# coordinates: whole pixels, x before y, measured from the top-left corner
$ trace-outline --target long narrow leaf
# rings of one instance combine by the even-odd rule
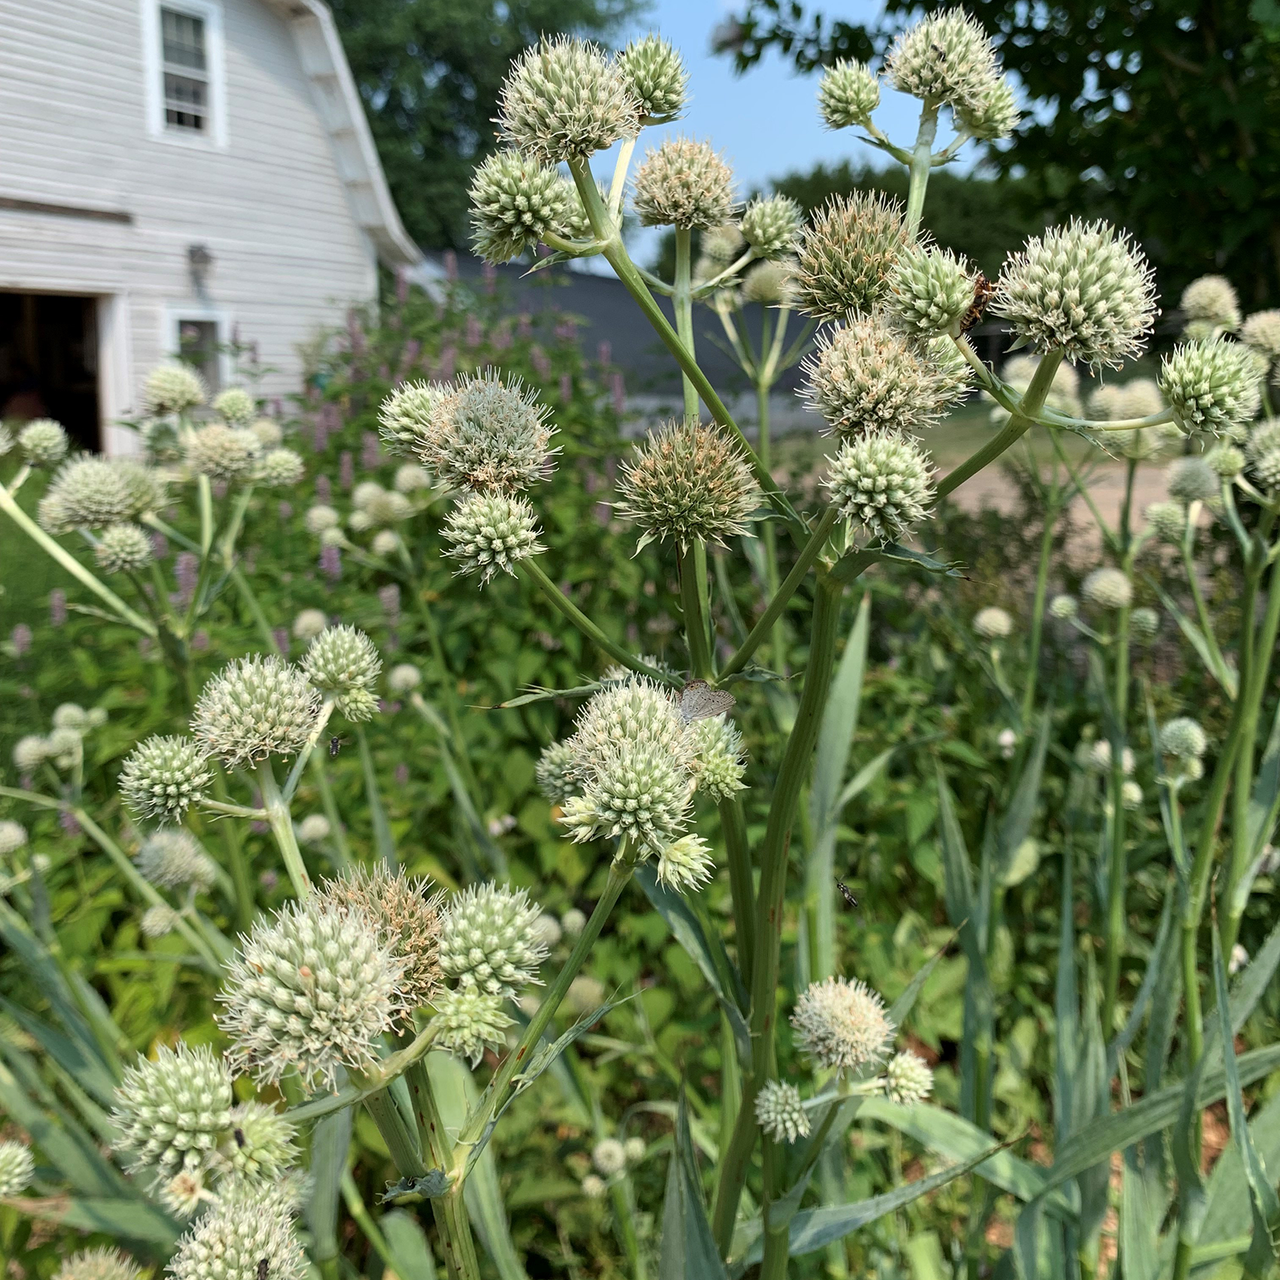
[[[1039,797],[1051,725],[1051,714],[1047,708],[1042,716],[1040,730],[1016,785],[1007,811],[998,828],[997,852],[994,874],[995,881],[1002,884],[1007,881],[1019,847],[1029,835]]]
[[[659,1280],[726,1280],[727,1272],[716,1245],[706,1213],[693,1150],[686,1099],[682,1089],[677,1115],[676,1138],[670,1160],[664,1201],[659,1262]]]

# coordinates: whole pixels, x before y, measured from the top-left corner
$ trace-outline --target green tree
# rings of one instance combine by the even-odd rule
[[[965,7],[983,23],[1033,105],[1012,143],[990,148],[989,159],[1002,174],[1024,174],[1037,199],[1055,218],[1074,213],[1108,217],[1133,231],[1157,266],[1164,295],[1170,300],[1192,276],[1218,270],[1232,277],[1250,308],[1274,302],[1280,295],[1280,4],[1275,0],[1152,0],[1100,3],[1095,0],[966,0]],[[846,56],[867,59],[884,51],[897,21],[920,6],[913,0],[887,0],[885,26],[873,29],[807,9],[799,0],[747,0],[741,15],[718,28],[715,44],[744,70],[774,47],[806,71]],[[949,7],[955,0],[924,0],[926,10]]]
[[[512,58],[544,34],[570,33],[599,39],[614,33],[640,6],[635,0],[329,0],[351,68],[361,94],[388,182],[409,234],[426,247],[464,247],[467,242],[467,189],[474,166],[496,146],[494,119],[500,88]]]

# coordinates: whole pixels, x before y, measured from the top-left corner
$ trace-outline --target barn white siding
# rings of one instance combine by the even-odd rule
[[[392,209],[392,228],[379,227],[376,194],[386,192],[362,119],[352,128],[350,75],[319,20],[328,14],[312,1],[278,7],[278,0],[203,0],[219,10],[225,79],[225,145],[149,130],[148,99],[156,61],[145,54],[144,39],[155,36],[154,0],[0,0],[0,290],[98,294],[104,361],[101,383],[106,418],[132,408],[146,370],[171,352],[176,319],[216,317],[258,348],[262,364],[274,368],[262,385],[268,394],[286,395],[299,389],[299,346],[321,328],[340,323],[349,304],[374,297],[379,246],[389,262],[412,254]],[[187,255],[192,245],[204,245],[214,259],[201,288],[194,282]],[[63,208],[63,212],[13,207],[16,201]]]

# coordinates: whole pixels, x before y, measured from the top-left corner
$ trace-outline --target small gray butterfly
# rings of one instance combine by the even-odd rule
[[[736,700],[733,695],[725,691],[712,688],[705,680],[692,680],[685,685],[681,694],[680,707],[682,718],[687,723],[716,716],[731,711],[736,704]]]

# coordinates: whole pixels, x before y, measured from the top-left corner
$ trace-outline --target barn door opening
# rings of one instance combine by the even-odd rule
[[[51,294],[0,292],[0,421],[16,424],[45,416],[59,421],[80,447],[96,450],[100,444],[100,416],[98,370],[97,300],[92,297]]]

